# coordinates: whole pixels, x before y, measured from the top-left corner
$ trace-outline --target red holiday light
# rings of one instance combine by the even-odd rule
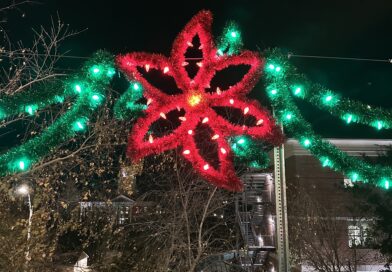
[[[118,66],[130,77],[140,81],[145,88],[144,96],[153,102],[145,112],[145,116],[138,119],[129,136],[128,154],[134,161],[148,155],[160,153],[170,149],[181,147],[183,155],[206,180],[219,187],[234,191],[242,190],[242,184],[236,175],[232,161],[232,153],[226,137],[236,135],[247,134],[255,138],[264,139],[274,144],[280,143],[282,139],[280,132],[267,112],[260,107],[257,101],[247,100],[245,96],[255,85],[261,75],[263,65],[263,61],[257,52],[243,51],[239,55],[229,56],[218,56],[211,33],[212,14],[207,11],[202,11],[193,17],[176,39],[169,58],[157,54],[139,53],[131,53],[117,57]],[[250,68],[240,81],[227,89],[218,88],[212,93],[205,91],[217,71],[223,70],[230,66],[248,65]],[[219,162],[217,169],[206,161],[200,153],[195,138],[195,132],[199,124],[210,127],[213,132],[211,141],[216,142]],[[185,111],[185,115],[181,116],[181,124],[169,134],[161,137],[152,136],[146,140],[146,136],[152,124],[161,118],[168,118],[168,113],[177,109]],[[141,73],[141,67],[148,71],[154,69],[161,71],[166,76],[172,76],[178,87],[184,93],[173,95],[166,94],[150,83]],[[255,121],[253,126],[238,125],[231,123],[213,109],[215,107],[226,107],[237,110],[249,116],[253,116]],[[194,46],[191,42],[196,35],[199,39],[201,44],[199,48],[202,52],[202,60],[197,63],[198,71],[192,79],[185,68],[189,63],[185,57],[187,49]]]

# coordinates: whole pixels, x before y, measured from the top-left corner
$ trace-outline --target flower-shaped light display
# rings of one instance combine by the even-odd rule
[[[217,54],[211,33],[212,14],[208,11],[202,11],[193,17],[176,39],[173,46],[170,58],[158,54],[138,53],[131,53],[117,57],[117,64],[129,77],[141,82],[145,89],[144,93],[148,106],[144,117],[139,118],[130,133],[128,147],[128,155],[131,159],[136,160],[149,155],[180,147],[183,155],[206,180],[219,187],[234,191],[242,190],[242,183],[236,175],[232,161],[232,152],[227,140],[228,136],[247,134],[253,138],[264,139],[271,143],[276,144],[280,143],[282,139],[280,131],[269,116],[267,112],[261,109],[256,101],[248,101],[245,96],[254,86],[261,75],[263,65],[263,61],[257,53],[246,51],[234,56]],[[230,66],[247,66],[248,70],[240,81],[231,86],[212,89],[211,82],[218,72],[228,68]],[[175,81],[179,92],[171,95],[159,89],[147,75],[157,72],[163,77],[171,77]],[[226,120],[221,109],[231,109],[243,123]],[[163,126],[165,133],[157,133],[152,130],[159,120],[165,122],[173,127]],[[198,49],[202,56],[196,60],[186,57],[187,51]],[[188,68],[194,61],[197,72],[192,76]],[[208,159],[208,152],[215,153],[214,160]]]

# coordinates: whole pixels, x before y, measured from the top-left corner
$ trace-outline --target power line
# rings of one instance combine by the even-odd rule
[[[4,51],[0,51],[0,54],[6,57],[11,57],[12,55],[23,56],[34,56],[53,57],[61,58],[78,59],[89,59],[89,57],[80,56],[72,55],[62,55],[48,54],[44,54],[29,52],[18,52],[8,51],[2,50]]]
[[[288,53],[287,56],[289,59],[292,58],[308,58],[319,59],[340,60],[357,61],[378,62],[392,63],[392,59],[382,59],[362,58],[346,57],[334,56],[312,55],[298,54]],[[23,56],[33,56],[31,55],[42,56],[53,57],[73,59],[88,59],[90,58],[85,56],[69,55],[62,55],[48,54],[44,54],[28,52],[17,52],[2,50],[0,53],[3,56],[7,57],[11,57],[12,55]],[[201,60],[204,58],[184,58],[187,60]]]
[[[300,58],[305,58],[324,59],[339,60],[358,61],[377,62],[382,62],[391,63],[392,65],[392,59],[379,59],[363,58],[343,57],[331,56],[311,55],[305,55],[289,53],[288,54],[287,56],[289,59],[293,57]]]

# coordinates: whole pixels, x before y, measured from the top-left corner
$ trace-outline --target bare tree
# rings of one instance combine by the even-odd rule
[[[335,210],[328,209],[322,205],[303,188],[299,187],[289,204],[291,215],[289,219],[290,223],[291,254],[293,263],[297,265],[305,265],[314,271],[335,272],[356,272],[358,265],[368,263],[381,262],[380,255],[370,248],[365,248],[357,247],[354,240],[351,246],[349,246],[348,225],[346,217],[342,218],[340,213]],[[358,216],[353,206],[351,220],[351,224],[359,224],[364,218]]]

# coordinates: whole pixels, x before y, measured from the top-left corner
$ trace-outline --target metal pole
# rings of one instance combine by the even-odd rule
[[[285,176],[284,148],[284,145],[274,148],[274,159],[275,167],[274,171],[275,187],[276,218],[276,237],[277,245],[278,267],[279,272],[290,272],[289,257],[288,230],[287,215],[286,185]]]
[[[26,260],[26,264],[29,262],[30,258],[30,245],[31,231],[32,219],[33,213],[33,209],[31,201],[30,193],[27,193],[28,200],[29,212],[28,226],[27,237],[27,245]]]

